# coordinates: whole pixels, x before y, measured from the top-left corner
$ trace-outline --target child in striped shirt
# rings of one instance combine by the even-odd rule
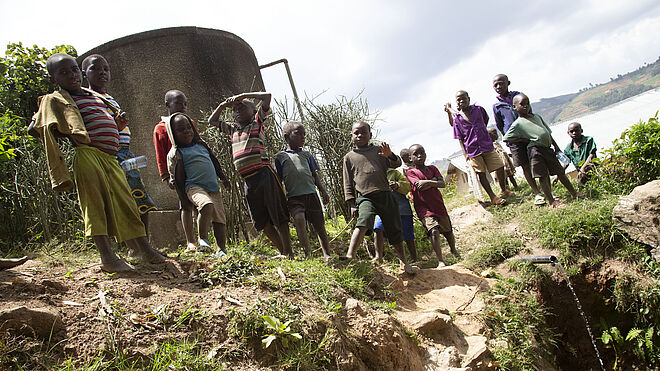
[[[209,118],[209,124],[219,128],[231,137],[233,160],[235,167],[245,181],[246,197],[251,217],[256,230],[262,230],[282,255],[294,256],[291,248],[289,226],[289,215],[285,195],[281,184],[272,167],[264,146],[265,134],[263,126],[270,107],[271,94],[263,92],[251,92],[236,95],[227,99],[218,106]],[[225,108],[233,108],[235,122],[225,122],[218,119]],[[256,105],[248,99],[261,100],[261,105],[258,110]]]
[[[107,272],[117,272],[134,270],[130,265],[115,255],[110,246],[109,235],[115,236],[118,242],[126,241],[127,246],[135,251],[136,256],[149,263],[166,263],[167,258],[151,247],[145,233],[145,228],[138,214],[137,207],[131,196],[126,178],[116,159],[119,143],[119,131],[125,125],[117,124],[110,111],[117,111],[111,103],[91,90],[82,87],[82,74],[74,58],[67,54],[57,53],[48,58],[46,66],[51,77],[51,81],[59,86],[59,90],[40,98],[39,110],[35,115],[35,127],[46,146],[53,146],[47,133],[52,130],[70,138],[75,147],[73,162],[73,172],[80,205],[85,226],[85,236],[91,236],[101,256],[101,269]]]

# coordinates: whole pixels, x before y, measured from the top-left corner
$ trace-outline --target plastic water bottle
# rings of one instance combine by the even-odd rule
[[[556,151],[556,156],[561,165],[565,168],[570,164],[570,160],[562,151],[558,151],[557,153]]]
[[[135,157],[124,161],[121,164],[122,169],[126,172],[137,169],[142,168],[147,166],[147,160],[146,156],[142,155],[142,156]]]

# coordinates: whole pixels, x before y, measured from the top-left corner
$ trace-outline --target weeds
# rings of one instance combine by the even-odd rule
[[[522,241],[500,230],[489,230],[482,238],[482,244],[474,250],[471,254],[467,256],[464,262],[469,269],[476,270],[481,270],[486,268],[495,266],[518,253],[523,247]]]

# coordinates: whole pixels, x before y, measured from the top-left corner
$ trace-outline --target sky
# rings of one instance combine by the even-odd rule
[[[48,48],[62,44],[72,44],[80,54],[96,46],[130,34],[166,27],[194,26],[218,29],[234,33],[251,45],[260,65],[283,58],[288,59],[299,95],[316,97],[316,103],[331,103],[339,96],[351,97],[361,93],[377,116],[378,139],[388,142],[396,152],[415,143],[424,144],[430,160],[443,158],[459,149],[442,107],[445,102],[453,102],[456,90],[467,90],[473,103],[483,105],[490,114],[495,95],[491,78],[500,72],[509,75],[512,89],[524,91],[532,100],[570,93],[655,61],[660,55],[660,3],[656,0],[618,1],[614,0],[530,1],[449,1],[339,0],[330,2],[308,1],[154,1],[72,2],[0,0],[0,10],[4,16],[0,26],[0,43],[19,42]],[[279,65],[261,71],[265,85],[277,101],[292,97],[284,67]]]

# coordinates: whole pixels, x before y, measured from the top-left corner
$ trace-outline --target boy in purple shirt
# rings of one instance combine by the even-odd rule
[[[493,87],[496,93],[498,102],[493,105],[493,110],[496,126],[501,133],[505,135],[514,121],[518,118],[518,114],[514,109],[512,103],[514,96],[523,93],[516,91],[509,91],[510,82],[506,74],[498,74],[493,79]],[[532,175],[530,161],[528,157],[526,143],[513,142],[507,144],[512,154],[514,166],[522,168],[524,176],[532,191],[536,195],[534,203],[540,205],[545,204],[545,199],[539,189],[534,177]]]
[[[509,197],[514,194],[507,188],[504,170],[504,163],[495,150],[487,130],[488,116],[484,108],[476,105],[470,105],[470,99],[467,92],[461,90],[456,93],[456,102],[458,111],[453,110],[449,103],[444,108],[448,112],[450,123],[453,127],[454,138],[458,139],[467,161],[477,174],[481,185],[488,195],[493,205],[502,205],[507,202],[503,197]],[[495,195],[487,178],[487,174],[495,170],[501,191],[499,196]]]

